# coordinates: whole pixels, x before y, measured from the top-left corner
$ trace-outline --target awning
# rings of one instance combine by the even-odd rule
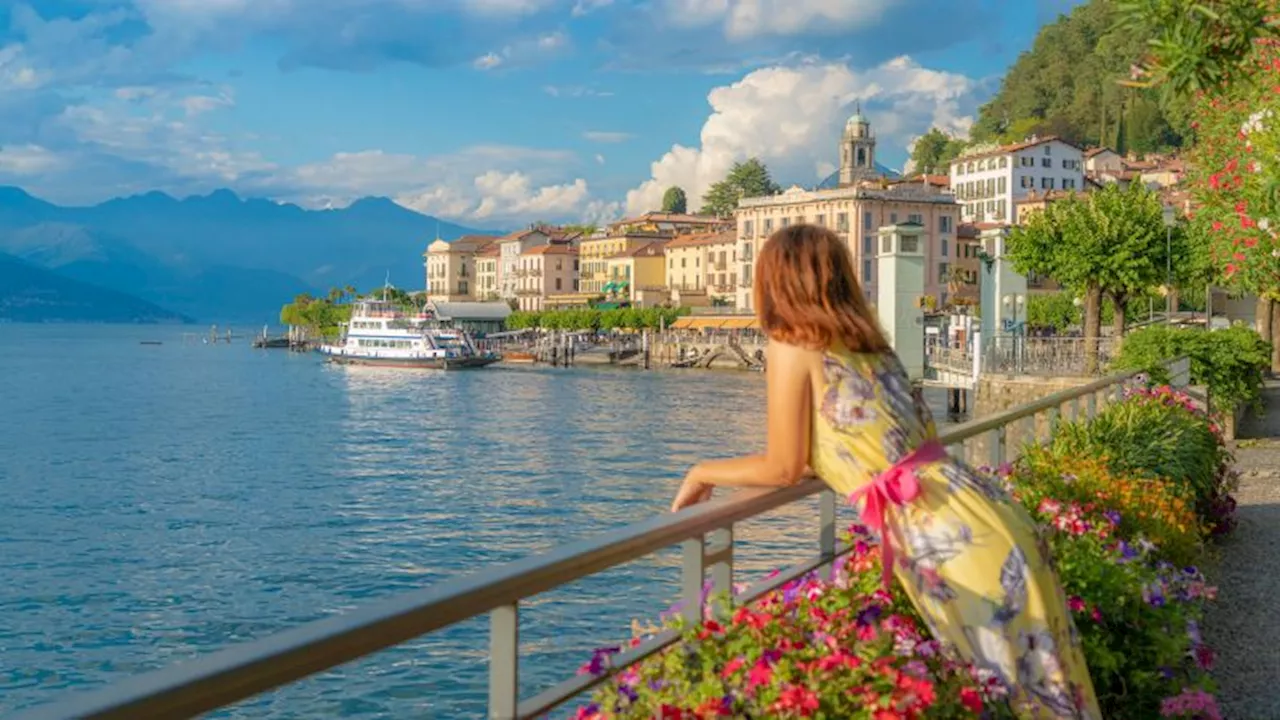
[[[687,317],[679,317],[674,323],[669,326],[672,329],[685,329],[692,328],[694,319],[695,318]]]
[[[602,292],[611,292],[617,289],[615,283],[611,282],[605,284],[602,288]]]
[[[721,318],[691,318],[692,324],[689,326],[694,329],[715,329],[720,327],[726,321]]]
[[[753,326],[758,326],[755,317],[742,317],[740,318],[731,318],[727,320],[721,325],[721,329],[747,329]]]

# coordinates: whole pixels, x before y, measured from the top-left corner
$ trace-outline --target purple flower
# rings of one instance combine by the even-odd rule
[[[593,651],[592,657],[586,667],[586,671],[593,675],[601,675],[609,666],[609,657],[620,652],[620,648],[616,646],[598,648]]]
[[[1153,607],[1159,608],[1165,606],[1166,602],[1162,586],[1159,582],[1155,582],[1143,587],[1143,596],[1144,600]]]
[[[1114,510],[1108,510],[1103,513],[1113,526],[1118,526],[1121,522],[1121,516],[1119,512]]]
[[[1193,645],[1197,646],[1202,644],[1202,638],[1198,623],[1194,620],[1188,620],[1187,625],[1187,633]]]
[[[619,684],[619,690],[620,694],[627,698],[630,703],[633,703],[637,701],[639,696],[637,692],[628,684]]]
[[[871,605],[859,611],[856,617],[856,624],[860,627],[872,625],[878,620],[882,613],[882,608],[878,605]]]

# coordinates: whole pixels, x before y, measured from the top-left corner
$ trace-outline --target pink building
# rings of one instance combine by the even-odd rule
[[[578,292],[579,261],[577,248],[567,244],[554,243],[528,248],[520,254],[515,272],[515,292],[519,309],[527,311],[542,311],[546,306],[547,296]]]

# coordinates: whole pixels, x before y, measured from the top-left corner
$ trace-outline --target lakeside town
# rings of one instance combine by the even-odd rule
[[[859,112],[848,119],[836,152],[842,162],[837,172],[814,188],[794,186],[773,194],[741,198],[731,216],[688,213],[682,189],[673,188],[671,206],[594,228],[535,224],[503,236],[467,235],[452,241],[436,239],[424,251],[425,297],[472,331],[493,332],[510,311],[528,313],[589,308],[687,308],[696,316],[679,320],[680,328],[752,330],[754,321],[739,322],[732,316],[751,314],[753,264],[762,243],[775,229],[807,221],[830,228],[846,238],[867,299],[875,301],[879,278],[875,240],[882,227],[910,224],[919,225],[925,268],[923,307],[933,311],[978,305],[984,236],[1005,235],[1051,204],[1112,185],[1124,189],[1135,183],[1157,192],[1166,206],[1185,214],[1189,198],[1180,185],[1186,168],[1177,155],[1120,153],[1105,147],[1082,148],[1055,136],[1031,137],[1017,144],[972,146],[950,163],[950,174],[899,175],[876,162],[876,136],[870,119]],[[1027,294],[1059,293],[1059,285],[1045,276],[1027,273]]]

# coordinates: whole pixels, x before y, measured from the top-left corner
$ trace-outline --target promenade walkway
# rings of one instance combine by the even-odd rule
[[[1219,586],[1219,601],[1212,606],[1207,618],[1206,639],[1218,652],[1214,674],[1220,685],[1219,699],[1224,717],[1234,720],[1280,720],[1280,622],[1275,621],[1280,603],[1280,383],[1270,383],[1266,393],[1266,417],[1242,422],[1240,446],[1236,451],[1237,465],[1242,474],[1237,500],[1239,524],[1234,533],[1217,545],[1221,558],[1209,574]]]

